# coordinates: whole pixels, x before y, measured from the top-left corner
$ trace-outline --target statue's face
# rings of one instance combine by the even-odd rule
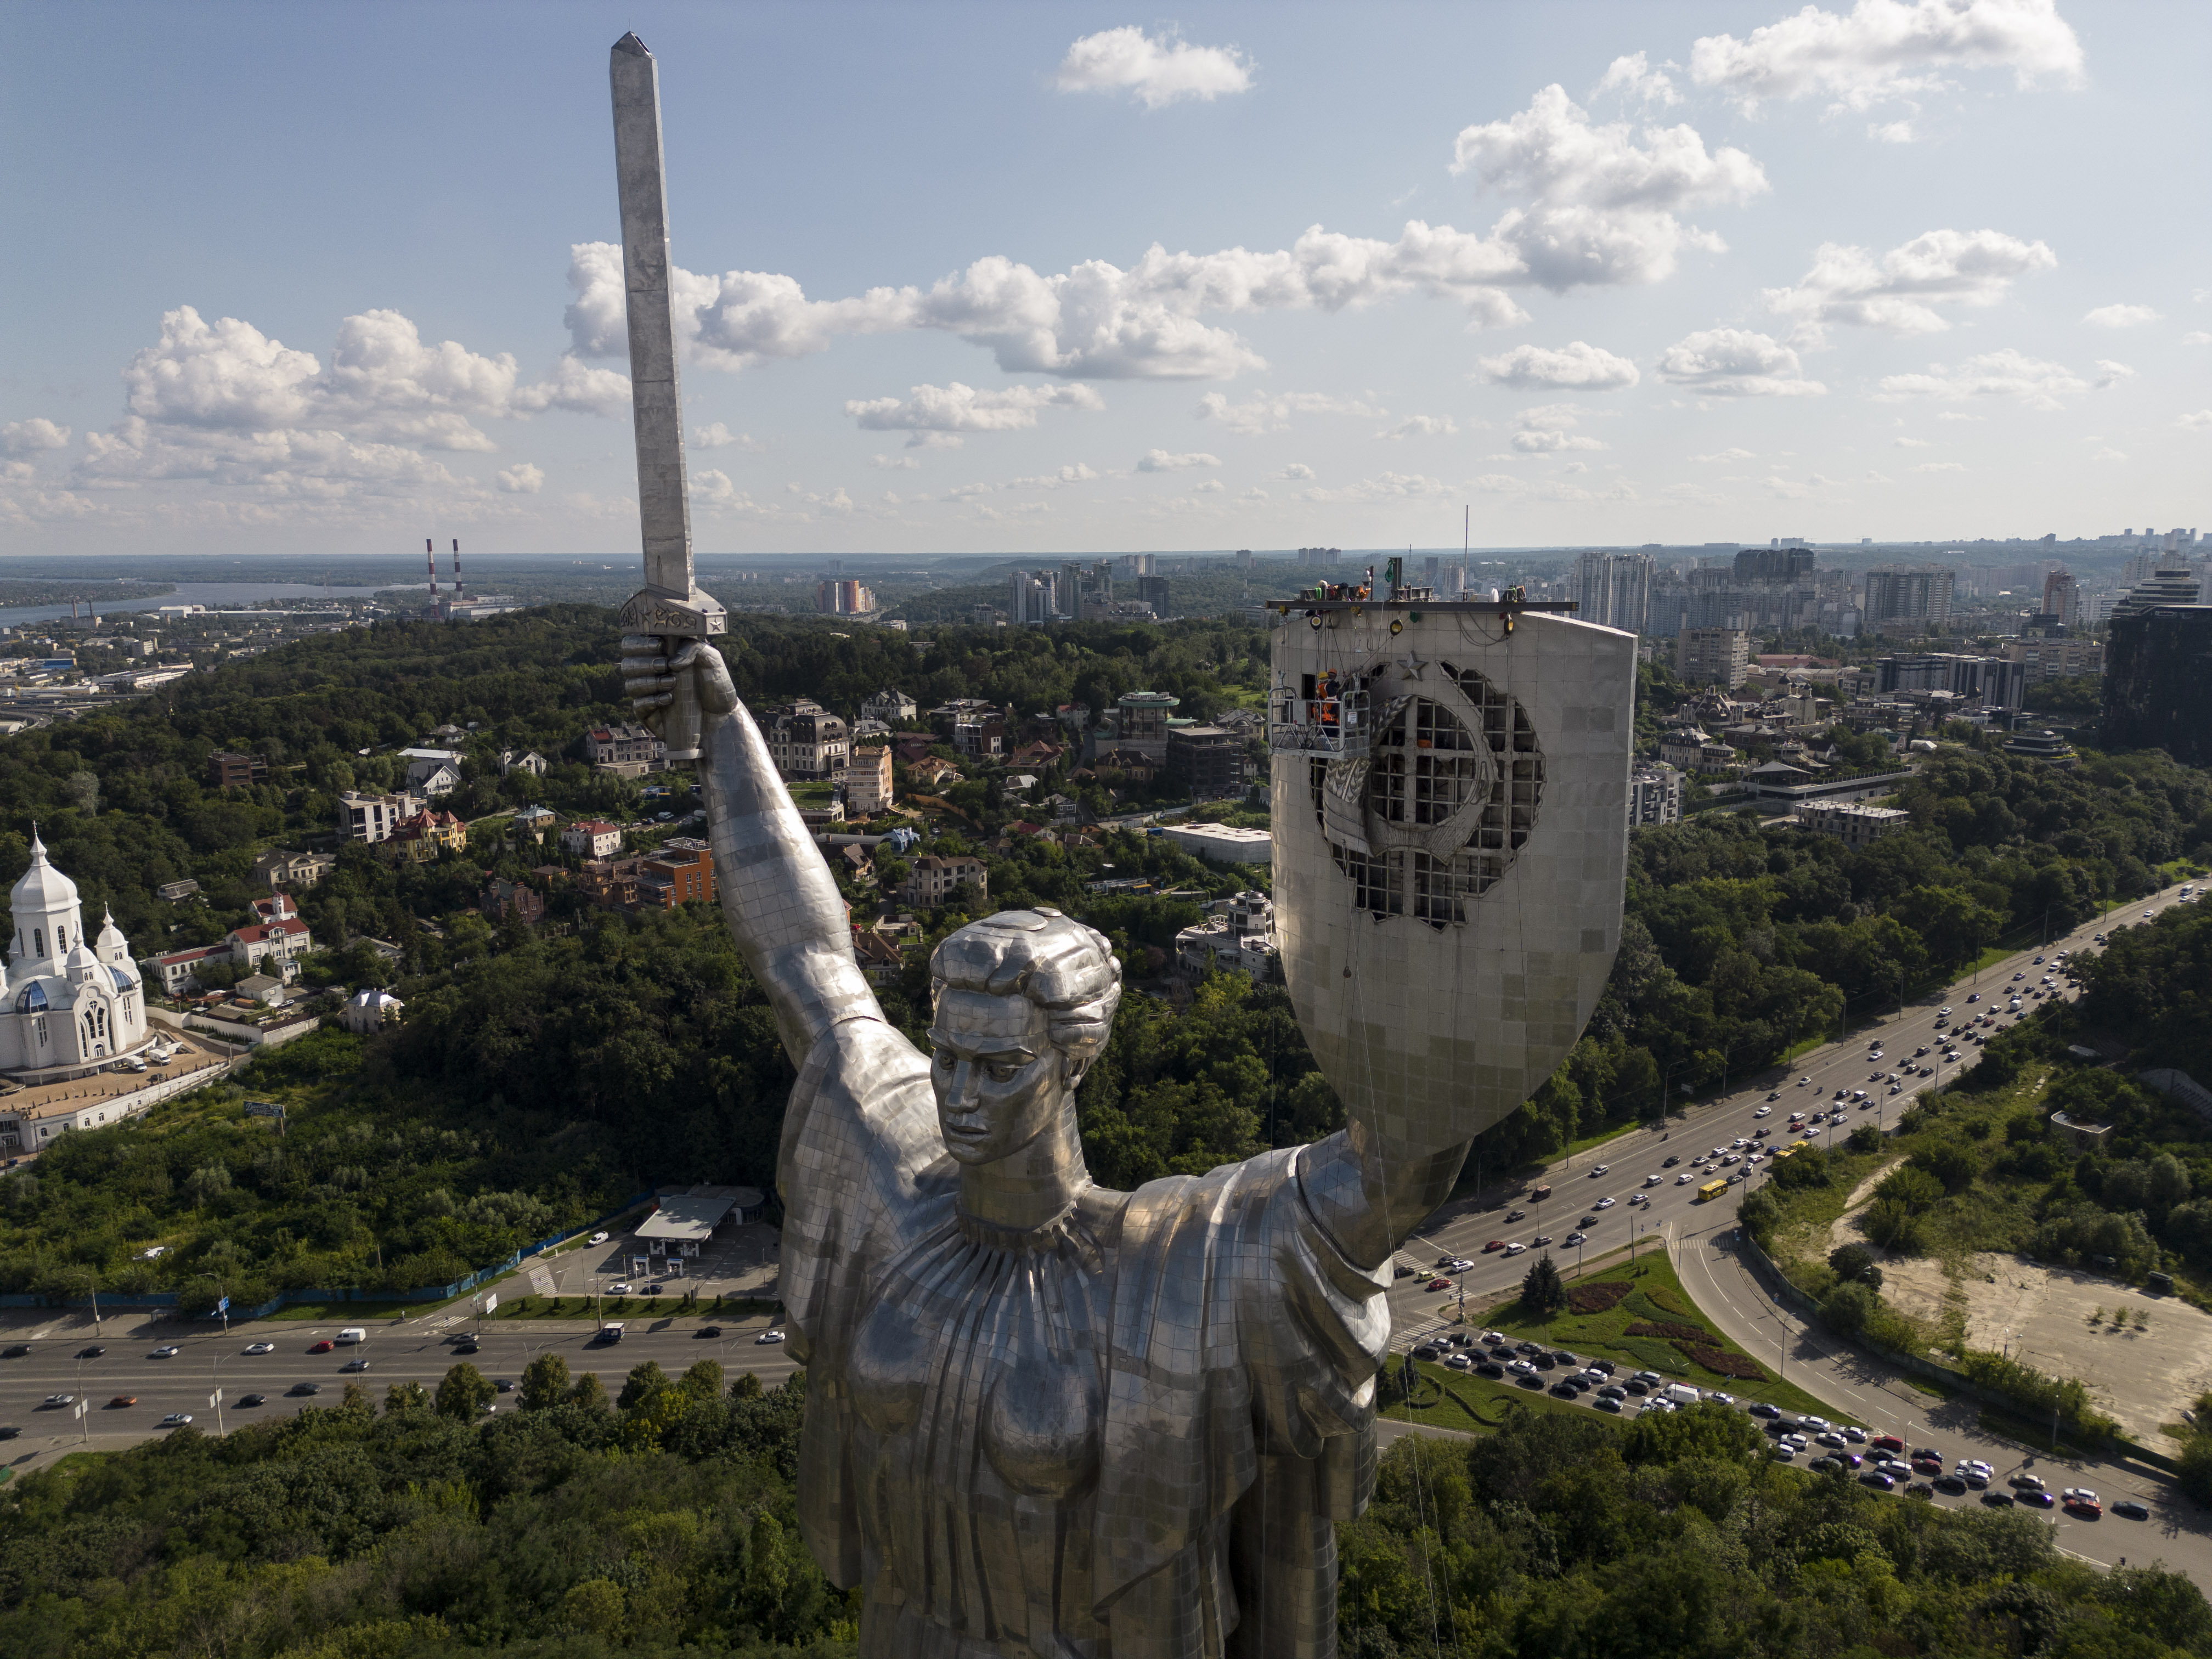
[[[986,1164],[1006,1158],[1031,1143],[1063,1110],[1065,1064],[1062,1054],[1051,1043],[1046,1013],[1024,996],[948,988],[940,994],[930,1031],[933,1051],[932,1072],[944,1142],[953,1158],[964,1164]]]

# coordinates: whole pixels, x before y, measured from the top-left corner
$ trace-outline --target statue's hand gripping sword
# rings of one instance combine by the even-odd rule
[[[646,586],[623,606],[618,619],[628,634],[661,636],[672,658],[679,641],[705,641],[726,631],[725,608],[695,586],[677,344],[671,302],[669,250],[657,63],[635,33],[625,34],[611,51],[611,76],[623,240],[631,384]],[[691,674],[677,674],[672,699],[657,717],[671,763],[696,762],[702,754],[702,720]]]

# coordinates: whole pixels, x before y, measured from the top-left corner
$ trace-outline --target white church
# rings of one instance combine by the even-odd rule
[[[0,1071],[18,1083],[39,1084],[82,1075],[148,1046],[148,1023],[141,976],[124,936],[108,915],[96,939],[85,937],[78,891],[74,883],[48,862],[46,848],[33,833],[29,868],[10,892],[13,933],[0,982]]]

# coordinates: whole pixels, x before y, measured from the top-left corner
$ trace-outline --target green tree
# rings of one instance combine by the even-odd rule
[[[763,1397],[764,1390],[758,1375],[750,1370],[739,1374],[730,1390],[732,1398],[741,1401],[758,1400]]]
[[[560,1354],[549,1352],[532,1358],[522,1371],[518,1394],[518,1404],[523,1410],[540,1410],[558,1404],[569,1390],[570,1378],[567,1360]]]
[[[412,1381],[393,1382],[387,1387],[385,1410],[388,1416],[428,1408],[430,1403],[430,1396],[419,1382]]]
[[[723,1385],[724,1369],[720,1362],[711,1359],[700,1359],[689,1367],[677,1382],[677,1389],[696,1401],[711,1401],[720,1397]]]
[[[1863,1284],[1878,1291],[1882,1282],[1882,1275],[1870,1252],[1858,1244],[1844,1244],[1831,1253],[1826,1260],[1839,1282]]]
[[[452,1366],[441,1379],[436,1390],[434,1403],[438,1414],[464,1424],[473,1424],[483,1407],[495,1399],[495,1388],[475,1366],[465,1360]]]
[[[569,1587],[562,1600],[562,1620],[570,1630],[611,1640],[618,1638],[625,1622],[627,1597],[623,1587],[606,1577],[595,1577]]]
[[[603,1383],[595,1373],[586,1371],[578,1376],[568,1393],[572,1402],[591,1413],[603,1413],[609,1409],[609,1400]]]
[[[657,1361],[645,1360],[632,1367],[616,1401],[617,1408],[627,1413],[666,1389],[671,1381]]]
[[[1877,1310],[1877,1297],[1873,1289],[1862,1282],[1843,1282],[1834,1286],[1820,1305],[1822,1320],[1842,1335],[1855,1336],[1862,1331]]]
[[[1568,1304],[1565,1287],[1557,1267],[1548,1252],[1539,1255],[1524,1274],[1520,1291],[1520,1304],[1526,1316],[1538,1320],[1548,1318],[1564,1310]]]

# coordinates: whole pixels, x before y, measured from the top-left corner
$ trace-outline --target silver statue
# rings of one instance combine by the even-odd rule
[[[1591,1011],[1619,939],[1633,637],[1562,621],[1532,629],[1475,607],[1358,606],[1275,635],[1282,709],[1274,726],[1277,880],[1291,992],[1319,1061],[1346,1102],[1349,1127],[1318,1142],[1118,1194],[1090,1181],[1077,1132],[1076,1088],[1109,1036],[1121,975],[1102,935],[1052,910],[1008,911],[957,930],[934,952],[929,1055],[888,1024],[854,958],[846,906],[712,643],[721,611],[693,586],[673,368],[654,70],[641,43],[625,36],[613,63],[635,355],[656,374],[636,412],[648,590],[624,611],[626,690],[678,751],[696,750],[722,902],[735,942],[768,996],[799,1077],[785,1118],[776,1180],[786,1215],[779,1292],[810,1384],[798,1485],[801,1530],[831,1583],[865,1589],[860,1650],[872,1659],[1317,1659],[1335,1652],[1335,1522],[1359,1514],[1374,1479],[1375,1376],[1388,1346],[1392,1252],[1451,1189],[1474,1135],[1519,1103],[1556,1066]],[[1328,715],[1356,678],[1385,722],[1350,745]]]
[[[689,676],[706,725],[702,775],[724,910],[739,949],[768,994],[799,1078],[787,1110],[777,1178],[786,1213],[780,1293],[811,1389],[798,1486],[803,1534],[833,1583],[866,1586],[860,1652],[902,1659],[977,1659],[1017,1655],[1137,1659],[1330,1654],[1334,1647],[1334,1522],[1358,1514],[1372,1484],[1374,1376],[1387,1340],[1389,1249],[1429,1206],[1391,1198],[1350,1134],[1118,1194],[1090,1181],[1076,1129],[1075,1088],[1106,1041],[1121,992],[1121,970],[1100,934],[1053,911],[1009,911],[959,929],[933,955],[930,1056],[887,1024],[853,956],[846,906],[713,647],[626,638],[623,671],[640,713],[656,717]]]

